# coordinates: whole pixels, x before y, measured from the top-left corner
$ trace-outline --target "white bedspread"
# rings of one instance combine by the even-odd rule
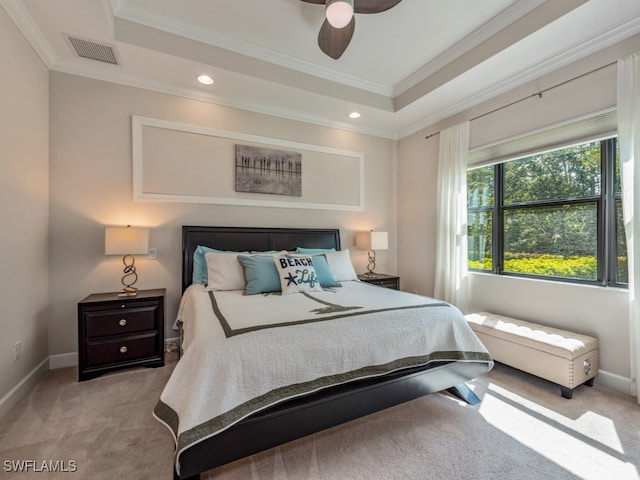
[[[180,306],[179,319],[183,324],[183,340],[184,352],[162,394],[154,413],[173,433],[177,443],[176,460],[184,449],[222,431],[255,412],[290,398],[356,379],[386,374],[395,370],[441,360],[492,362],[490,355],[469,327],[460,311],[453,306],[430,298],[356,282],[345,282],[342,287],[316,292],[287,295],[274,294],[245,296],[241,291],[208,292],[201,286],[192,286],[186,291]]]

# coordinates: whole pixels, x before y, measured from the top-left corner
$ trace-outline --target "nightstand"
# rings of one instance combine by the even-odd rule
[[[383,274],[378,274],[374,277],[369,277],[363,274],[364,275],[358,275],[358,279],[364,282],[392,289],[399,290],[399,283],[400,281],[398,276]]]
[[[110,370],[137,365],[159,367],[164,365],[164,304],[165,288],[154,290],[140,290],[136,296],[126,297],[119,297],[117,292],[96,294],[89,295],[78,303],[78,345],[79,381],[87,380]]]

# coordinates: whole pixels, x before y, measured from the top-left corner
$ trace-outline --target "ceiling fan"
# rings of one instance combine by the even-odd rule
[[[363,13],[368,14],[384,12],[397,5],[402,0],[300,0],[307,3],[325,5],[325,13],[326,17],[319,32],[318,39],[318,45],[323,52],[332,58],[337,59],[343,54],[350,42],[355,29],[355,20],[354,13]]]

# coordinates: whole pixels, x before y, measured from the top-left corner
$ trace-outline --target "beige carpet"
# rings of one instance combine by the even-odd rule
[[[598,387],[579,387],[572,400],[562,399],[556,386],[499,364],[487,377],[474,381],[471,385],[484,401],[472,408],[445,393],[422,398],[221,467],[203,475],[207,479],[233,480],[468,479],[640,479],[640,408],[632,398]],[[152,417],[151,411],[172,369],[173,360],[165,368],[124,370],[81,383],[77,382],[75,368],[51,371],[9,415],[0,421],[0,478],[32,479],[172,479],[172,440],[169,432]],[[7,461],[30,460],[76,462],[77,473],[18,473],[6,471]]]

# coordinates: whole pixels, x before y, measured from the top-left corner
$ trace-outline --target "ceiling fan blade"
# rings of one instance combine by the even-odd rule
[[[330,25],[326,19],[324,21],[318,36],[318,45],[323,52],[332,58],[337,60],[343,54],[350,42],[355,29],[355,17],[352,17],[350,23],[345,27],[338,29]]]
[[[354,0],[354,9],[355,13],[363,13],[365,14],[378,13],[386,11],[400,3],[401,0]],[[313,1],[309,3],[325,3],[321,2]],[[302,0],[305,1],[310,1],[308,0]]]
[[[320,4],[324,5],[325,4],[325,0],[300,0],[307,3],[316,4]]]

